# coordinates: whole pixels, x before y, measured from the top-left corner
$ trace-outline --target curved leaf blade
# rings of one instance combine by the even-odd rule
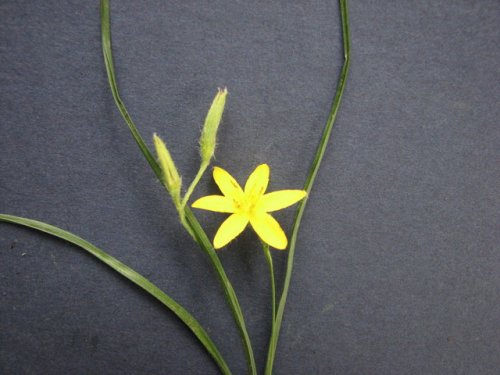
[[[43,232],[64,240],[83,249],[144,290],[149,294],[159,301],[171,311],[189,328],[212,357],[220,369],[223,374],[231,375],[231,372],[217,348],[207,333],[196,319],[183,307],[155,285],[143,276],[131,268],[87,241],[76,235],[64,230],[46,223],[26,218],[10,215],[0,214],[0,221],[16,224]]]

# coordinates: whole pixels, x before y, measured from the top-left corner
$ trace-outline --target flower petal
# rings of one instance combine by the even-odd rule
[[[307,195],[306,191],[300,190],[281,190],[266,194],[262,197],[259,203],[261,208],[266,212],[272,212],[278,210],[283,209],[292,205],[296,203],[302,199]]]
[[[219,249],[227,244],[236,237],[244,230],[248,223],[248,219],[247,215],[241,214],[232,214],[222,223],[215,236],[214,241],[214,248]]]
[[[247,180],[245,186],[244,190],[246,195],[248,199],[253,200],[263,195],[267,188],[269,180],[269,176],[270,172],[268,164],[261,164],[255,168]]]
[[[239,199],[243,192],[239,184],[228,172],[223,169],[219,167],[214,167],[213,172],[213,176],[216,183],[222,192],[226,197]]]
[[[282,250],[286,248],[288,242],[285,234],[279,223],[270,215],[266,213],[261,212],[261,213],[253,215],[250,219],[251,224],[255,231],[259,236],[262,240],[274,248]]]
[[[216,212],[231,213],[235,213],[235,208],[234,201],[226,196],[216,195],[210,195],[197,199],[192,205],[192,207]]]

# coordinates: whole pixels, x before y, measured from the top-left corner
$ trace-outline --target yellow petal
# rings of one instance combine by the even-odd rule
[[[216,212],[231,213],[235,212],[235,208],[233,200],[228,198],[224,196],[216,195],[211,195],[200,198],[193,203],[192,207]]]
[[[243,192],[239,184],[228,172],[223,169],[218,167],[214,167],[213,174],[214,179],[219,188],[223,194],[227,197],[231,198],[240,199]]]
[[[255,231],[259,236],[262,240],[274,248],[284,250],[287,246],[287,239],[285,234],[279,223],[270,215],[266,213],[261,212],[252,216],[250,219],[251,224]]]
[[[308,194],[302,190],[281,190],[266,194],[262,197],[259,203],[262,209],[267,212],[272,212],[278,210],[283,209],[292,205],[304,198]]]
[[[247,216],[243,214],[232,214],[222,223],[215,236],[214,241],[214,248],[219,249],[227,244],[236,237],[244,230],[247,225],[249,220]]]
[[[247,197],[251,200],[257,199],[259,197],[266,191],[268,185],[270,172],[268,164],[261,164],[253,171],[247,180],[245,186],[244,190]]]

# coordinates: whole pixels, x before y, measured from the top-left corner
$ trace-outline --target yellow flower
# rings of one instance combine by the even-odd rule
[[[214,248],[219,249],[227,244],[241,233],[249,223],[264,242],[277,249],[286,249],[288,241],[285,234],[279,223],[268,213],[282,209],[295,204],[306,196],[306,192],[302,190],[281,190],[265,194],[269,180],[270,167],[266,164],[260,164],[252,173],[247,180],[243,190],[238,183],[228,172],[216,166],[213,171],[213,178],[224,195],[212,195],[203,197],[193,202],[192,207],[207,210],[231,214],[221,225],[214,238]]]

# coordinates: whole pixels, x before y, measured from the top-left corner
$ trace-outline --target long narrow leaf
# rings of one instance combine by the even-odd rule
[[[109,0],[101,0],[101,28],[102,46],[104,58],[108,79],[114,100],[124,120],[128,126],[131,133],[138,146],[158,178],[161,180],[161,169],[155,158],[146,145],[143,139],[140,135],[119,94],[114,71],[114,67],[111,46],[110,17]]]
[[[234,290],[212,245],[203,229],[194,215],[187,205],[184,208],[187,222],[196,238],[200,246],[208,256],[217,274],[219,280],[224,290],[225,295],[238,328],[244,346],[249,372],[253,375],[257,374],[256,366],[252,347],[241,308]],[[109,0],[101,0],[101,27],[103,52],[109,84],[116,104],[131,133],[144,156],[159,180],[162,181],[162,174],[161,169],[154,157],[146,145],[130,116],[119,94],[114,71],[111,43],[110,18]]]
[[[231,375],[231,373],[227,365],[213,342],[207,333],[200,324],[190,313],[174,300],[143,276],[118,260],[80,237],[69,232],[49,224],[34,220],[10,215],[0,214],[0,221],[8,222],[44,232],[69,242],[83,249],[144,290],[159,301],[176,315],[194,334],[216,362],[223,374]]]
[[[312,164],[305,182],[304,189],[309,195],[329,141],[330,137],[340,105],[346,82],[350,65],[350,38],[347,0],[339,0],[342,30],[344,57],[344,61],[338,82],[336,93],[333,101],[330,113],[325,126]],[[297,237],[301,222],[302,217],[308,200],[303,200],[299,204],[294,222],[290,243],[285,279],[282,294],[277,311],[276,320],[271,336],[266,367],[266,375],[271,375],[279,336],[279,335],[291,279]]]

